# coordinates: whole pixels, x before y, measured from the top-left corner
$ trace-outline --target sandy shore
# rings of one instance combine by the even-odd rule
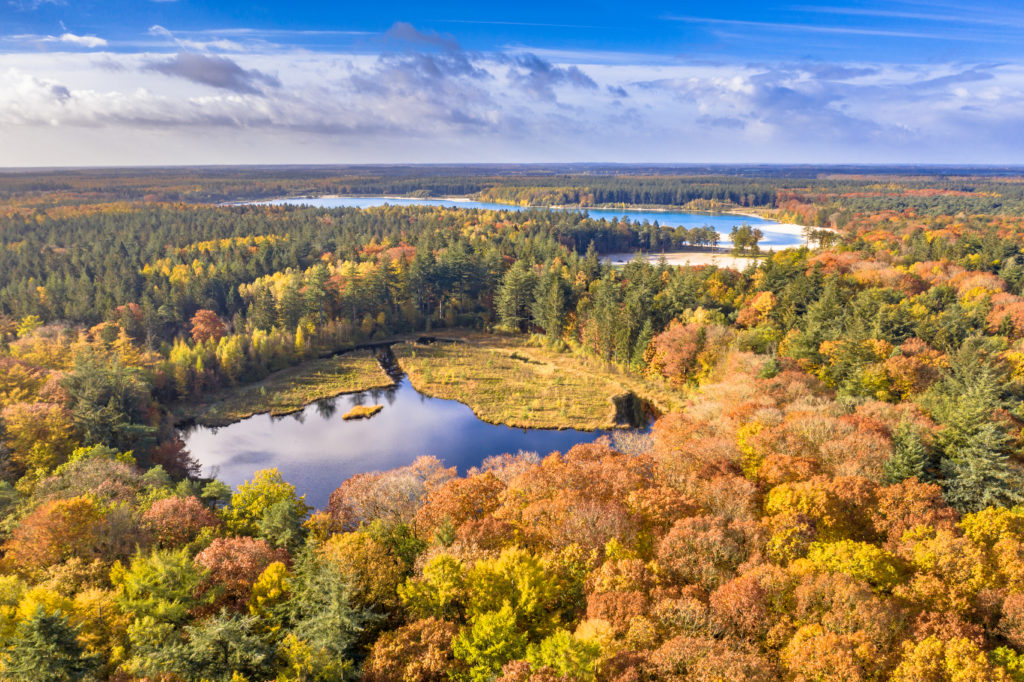
[[[669,265],[684,265],[699,266],[712,265],[723,268],[729,268],[743,270],[750,265],[759,263],[764,258],[737,257],[725,252],[718,253],[701,251],[687,251],[683,252],[647,253],[640,255],[652,264],[657,264],[663,256]],[[622,265],[633,259],[634,254],[622,253],[606,255],[603,260],[614,265]],[[765,252],[771,249],[764,249]]]

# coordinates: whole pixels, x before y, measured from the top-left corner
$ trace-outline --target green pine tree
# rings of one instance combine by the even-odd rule
[[[305,517],[290,500],[280,500],[264,510],[257,524],[258,528],[258,536],[276,546],[294,550],[300,546],[304,538],[304,530],[302,524]]]
[[[630,361],[633,368],[638,371],[642,371],[646,364],[645,358],[647,350],[654,336],[654,332],[651,318],[646,318],[634,344]]]
[[[526,326],[530,319],[530,307],[534,299],[534,292],[536,285],[536,276],[530,265],[523,260],[517,260],[505,274],[498,290],[496,304],[499,322],[504,327],[521,331],[526,331]]]
[[[1022,488],[1024,481],[1018,469],[1010,463],[1008,450],[1010,439],[1004,426],[991,420],[971,428],[971,438],[962,444],[947,450],[941,463],[942,485],[945,497],[951,505],[963,512],[974,512],[991,506],[1008,507],[1024,503]]]
[[[898,426],[893,435],[893,454],[884,466],[885,479],[891,483],[897,483],[915,476],[920,482],[928,479],[929,452],[918,431],[908,421],[904,420]]]
[[[235,673],[243,674],[246,679],[268,679],[273,676],[274,650],[264,640],[255,633],[256,618],[223,612],[185,628],[187,643],[184,654],[183,666],[191,679],[229,682]]]
[[[77,629],[70,624],[66,616],[58,613],[50,613],[40,604],[29,618],[19,623],[9,646],[0,656],[0,680],[32,680],[38,682],[65,682],[86,679],[99,663],[95,656],[87,655],[77,640]]]
[[[602,268],[594,242],[590,241],[583,260],[582,267],[589,281],[600,277]]]
[[[942,488],[947,501],[962,512],[973,512],[989,506],[1011,506],[1024,502],[1024,480],[1018,467],[1009,461],[1013,440],[1006,425],[993,416],[1004,407],[1000,377],[973,344],[966,344],[952,361],[949,373],[929,391],[926,401],[934,418],[944,426],[935,437],[940,457],[939,468]]]
[[[333,563],[322,559],[311,553],[306,553],[296,562],[293,595],[289,603],[291,612],[292,632],[299,638],[308,644],[312,651],[321,652],[340,663],[347,665],[364,631],[373,619],[373,615],[351,606],[351,588],[348,577]]]
[[[566,295],[566,285],[558,273],[553,270],[547,270],[541,278],[536,288],[535,297],[531,307],[532,316],[534,324],[544,330],[550,342],[557,342],[561,337],[565,321]]]

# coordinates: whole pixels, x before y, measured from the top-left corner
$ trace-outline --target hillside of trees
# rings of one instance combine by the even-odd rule
[[[1010,179],[903,179],[740,176],[700,180],[718,197],[742,187],[765,187],[764,208],[838,230],[831,247],[774,252],[744,271],[633,262],[619,269],[601,262],[603,253],[708,246],[708,232],[590,218],[583,213],[394,207],[360,210],[172,203],[135,194],[157,182],[151,174],[123,178],[121,198],[109,177],[29,174],[5,177],[0,249],[0,680],[505,680],[1024,680],[1024,408],[1024,219]],[[599,359],[617,371],[654,375],[691,392],[686,409],[660,416],[648,434],[624,433],[561,453],[509,453],[462,475],[437,458],[339,481],[326,509],[314,509],[274,470],[259,471],[237,490],[201,475],[174,428],[173,408],[210,392],[255,381],[278,369],[394,335],[458,327],[532,336],[550,347]],[[594,175],[572,189],[679,185],[674,178]],[[521,188],[561,188],[565,177],[501,176],[511,202]],[[225,172],[198,197],[253,180]],[[437,177],[408,176],[409,191],[428,190]]]

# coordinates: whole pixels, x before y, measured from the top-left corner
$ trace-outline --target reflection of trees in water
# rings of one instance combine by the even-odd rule
[[[396,399],[398,386],[396,385],[385,387],[378,387],[370,389],[368,393],[374,404],[379,404],[383,399],[389,406],[393,405]]]
[[[327,398],[315,402],[315,408],[317,413],[322,419],[327,420],[334,416],[338,409],[337,402],[337,398]]]

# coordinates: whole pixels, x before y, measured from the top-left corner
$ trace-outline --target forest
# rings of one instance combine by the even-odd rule
[[[848,171],[442,167],[435,168],[44,172],[0,175],[0,680],[413,681],[1024,680],[1024,181],[1013,175]],[[240,390],[275,373],[372,342],[455,329],[519,338],[686,391],[686,405],[659,416],[648,433],[621,432],[559,453],[507,453],[462,474],[437,456],[339,481],[327,507],[315,510],[277,470],[260,470],[236,489],[203,475],[180,438],[176,414],[214,391]],[[608,203],[700,207],[700,201],[824,229],[814,247],[765,253],[744,270],[633,261],[620,268],[603,262],[604,253],[714,249],[714,230],[591,218],[585,208]],[[580,211],[497,211],[407,206],[337,209],[213,203],[300,193],[467,194],[518,205],[574,205]]]

